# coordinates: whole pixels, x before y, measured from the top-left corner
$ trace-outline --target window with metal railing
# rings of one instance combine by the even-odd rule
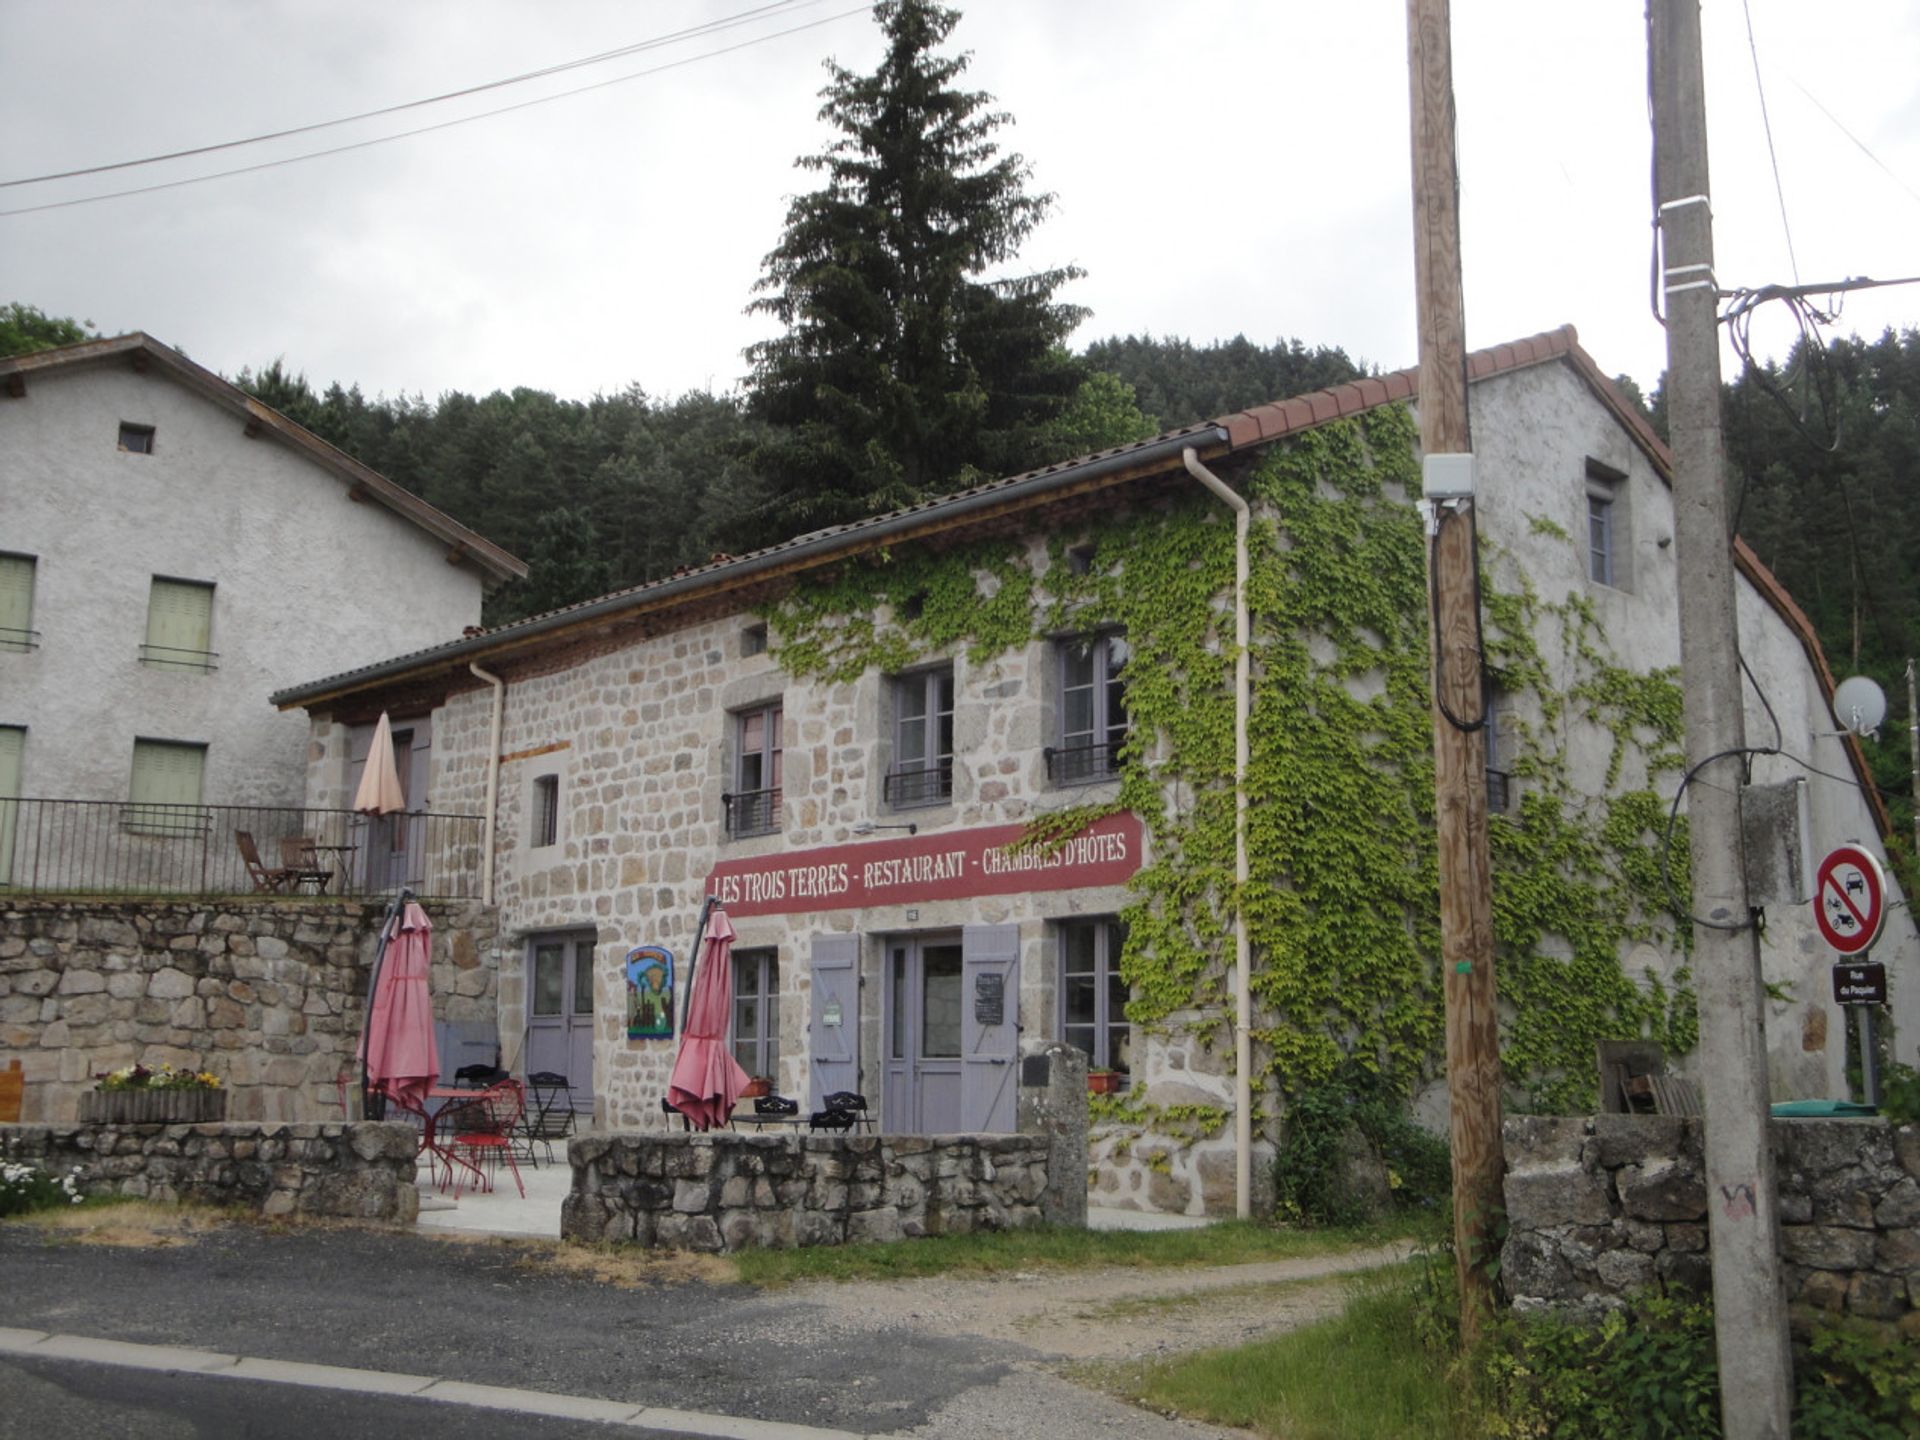
[[[911,808],[936,804],[951,798],[953,773],[954,675],[950,666],[893,677],[891,684],[893,707],[893,759],[883,783],[883,797],[892,808]]]
[[[38,648],[39,634],[31,627],[36,566],[36,558],[29,555],[0,553],[0,652],[26,653]]]
[[[1125,636],[1115,631],[1069,638],[1058,643],[1059,709],[1058,743],[1044,751],[1049,779],[1058,784],[1088,783],[1116,776],[1130,724],[1126,707],[1124,673],[1130,652]]]
[[[146,666],[162,669],[212,671],[218,657],[210,648],[214,584],[156,576],[152,577],[145,643],[140,648],[140,659]]]
[[[774,833],[781,828],[781,788],[783,708],[778,701],[734,714],[734,788],[722,795],[726,833],[733,838]]]

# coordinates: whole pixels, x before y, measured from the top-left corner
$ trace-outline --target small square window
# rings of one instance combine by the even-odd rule
[[[156,431],[155,427],[122,422],[119,427],[118,448],[128,453],[153,454]]]
[[[1092,570],[1097,548],[1092,543],[1072,547],[1067,552],[1066,559],[1068,568],[1071,574],[1078,576],[1088,575]]]
[[[740,633],[740,654],[742,658],[748,658],[766,653],[768,649],[768,627],[764,624],[747,625]]]
[[[535,848],[549,847],[557,843],[559,807],[559,776],[554,774],[536,777],[534,784],[531,845]]]

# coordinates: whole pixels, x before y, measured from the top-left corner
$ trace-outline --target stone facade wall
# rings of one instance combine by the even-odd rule
[[[923,1137],[720,1134],[622,1134],[576,1138],[568,1145],[574,1185],[562,1211],[562,1235],[585,1241],[609,1240],[707,1252],[852,1243],[1040,1225],[1047,1204],[1049,1140],[1045,1136],[997,1135]]]
[[[0,1155],[11,1161],[36,1161],[56,1176],[78,1167],[86,1194],[114,1194],[163,1202],[190,1201],[216,1205],[242,1205],[269,1216],[290,1214],[413,1222],[420,1198],[414,1184],[417,1133],[408,1125],[378,1122],[286,1124],[114,1125],[0,1125]]]
[[[312,898],[183,902],[17,900],[0,907],[0,1067],[17,1056],[26,1074],[22,1119],[57,1123],[73,1120],[96,1074],[135,1063],[209,1070],[230,1090],[228,1116],[235,1120],[307,1120],[339,1113],[336,1076],[353,1061],[385,904]],[[439,1020],[490,1020],[496,1015],[493,916],[476,902],[427,904],[434,926],[432,984]]]
[[[1702,1158],[1702,1123],[1699,1119],[1605,1115],[1593,1117],[1515,1117],[1506,1123],[1508,1237],[1502,1257],[1502,1278],[1517,1307],[1607,1304],[1636,1289],[1661,1282],[1705,1291],[1710,1284],[1708,1197]],[[1788,1293],[1793,1302],[1885,1320],[1920,1309],[1920,1124],[1895,1127],[1879,1119],[1775,1120],[1772,1127]],[[1715,1202],[1738,1207],[1745,1198],[1737,1194]]]

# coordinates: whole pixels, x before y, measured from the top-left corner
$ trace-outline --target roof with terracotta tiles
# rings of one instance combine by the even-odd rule
[[[473,636],[285,691],[272,698],[283,708],[312,704],[434,670],[468,663],[574,637],[580,625],[603,623],[608,616],[680,603],[786,568],[811,568],[886,544],[935,530],[962,508],[971,513],[1004,493],[1010,509],[1046,503],[1093,470],[1111,484],[1179,466],[1179,451],[1190,444],[1205,461],[1263,445],[1321,424],[1387,404],[1417,400],[1418,368],[1408,368],[1249,408],[1122,446],[994,481],[860,521],[816,531],[740,557],[730,557]],[[1641,411],[1626,398],[1579,344],[1575,327],[1568,325],[1469,354],[1466,368],[1473,383],[1557,360],[1568,363],[1650,459],[1660,477],[1671,485],[1672,455]],[[1831,705],[1834,679],[1811,621],[1749,546],[1736,540],[1735,564],[1799,639]],[[1851,762],[1884,834],[1891,830],[1890,816],[1871,779],[1863,749],[1850,736],[1846,742]]]

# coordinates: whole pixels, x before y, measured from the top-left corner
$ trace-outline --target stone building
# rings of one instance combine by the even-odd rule
[[[1266,1170],[1283,1095],[1352,1064],[1381,1071],[1433,1113],[1439,1027],[1422,546],[1409,371],[1246,411],[839,528],[278,693],[312,721],[309,804],[330,804],[350,782],[350,733],[382,710],[430,731],[436,802],[490,817],[503,1059],[516,1069],[563,1069],[606,1127],[657,1127],[672,1054],[670,1018],[706,894],[722,900],[736,929],[734,1044],[742,1063],[806,1105],[839,1088],[867,1094],[887,1131],[1010,1130],[1025,1058],[1059,1037],[1080,1045],[1122,1088],[1095,1101],[1095,1202],[1217,1214],[1234,1206],[1231,992],[1233,525],[1188,467],[1208,467],[1253,504],[1253,897],[1256,1177]],[[1683,948],[1658,886],[1662,824],[1679,776],[1672,520],[1665,449],[1567,329],[1474,355],[1471,373],[1487,607],[1494,820],[1510,1088],[1537,1106],[1592,1104],[1594,1040],[1653,1036],[1685,1062],[1693,1000]],[[1803,781],[1812,851],[1885,831],[1857,745],[1832,736],[1831,679],[1806,619],[1743,547],[1740,613],[1754,741],[1787,753],[1755,756],[1755,783]],[[1804,905],[1770,907],[1765,952],[1779,1098],[1840,1093],[1843,1027]],[[1882,949],[1911,960],[1915,937],[1903,914]]]
[[[295,806],[304,792],[306,726],[268,704],[269,693],[302,677],[434,643],[479,621],[484,592],[526,571],[512,556],[167,346],[138,333],[0,360],[0,795],[79,801]],[[0,887],[7,883],[14,809],[0,806]]]

